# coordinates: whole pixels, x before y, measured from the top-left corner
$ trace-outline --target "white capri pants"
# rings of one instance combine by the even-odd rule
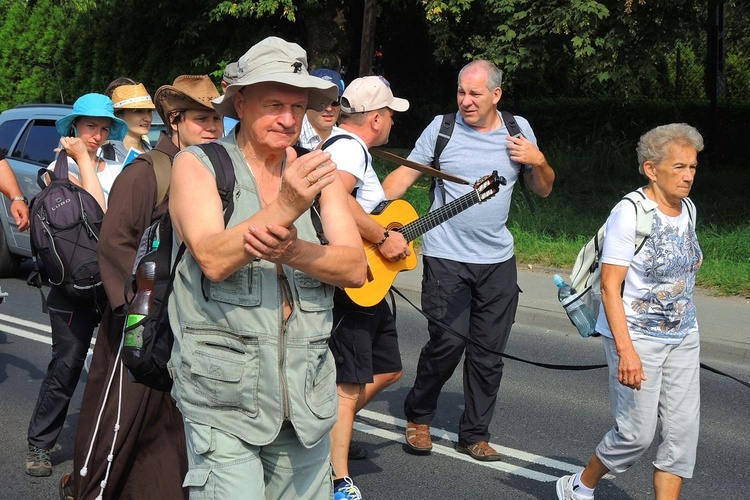
[[[618,383],[619,358],[613,339],[602,337],[609,370],[609,392],[615,425],[603,438],[596,449],[596,454],[606,468],[615,472],[623,472],[633,465],[649,447],[655,435],[658,419],[662,425],[656,459],[652,464],[658,469],[685,478],[691,478],[695,463],[700,421],[699,336],[697,332],[686,336],[680,344],[668,344],[642,339],[633,339],[633,345],[641,360],[647,379],[642,382],[640,392]]]

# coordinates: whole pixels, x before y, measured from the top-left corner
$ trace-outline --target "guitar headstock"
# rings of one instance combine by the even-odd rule
[[[474,189],[478,195],[480,203],[492,197],[498,193],[500,185],[506,185],[508,181],[503,177],[498,175],[498,171],[493,171],[492,173],[481,178],[474,184]]]

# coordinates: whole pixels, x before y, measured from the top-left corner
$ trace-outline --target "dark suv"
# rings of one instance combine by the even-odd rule
[[[5,154],[25,196],[30,199],[41,190],[36,182],[39,169],[48,167],[56,158],[55,148],[59,145],[60,136],[55,129],[55,121],[71,112],[73,106],[60,104],[30,104],[18,106],[0,113],[0,150]],[[0,277],[16,276],[22,258],[31,256],[29,232],[18,232],[14,219],[10,214],[10,201],[0,195],[2,206],[0,213]],[[158,114],[153,112],[153,120],[148,139],[154,144],[164,126]]]

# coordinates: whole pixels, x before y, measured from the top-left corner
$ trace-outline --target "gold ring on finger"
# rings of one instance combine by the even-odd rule
[[[315,184],[318,181],[316,180],[312,180],[311,181],[310,176],[309,173],[306,177],[306,179],[309,183],[311,185]]]

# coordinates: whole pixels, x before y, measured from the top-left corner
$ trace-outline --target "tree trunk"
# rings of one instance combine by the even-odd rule
[[[360,61],[359,76],[365,76],[372,75],[373,71],[373,59],[375,43],[375,33],[377,0],[364,0],[364,6],[363,23],[360,56]]]

